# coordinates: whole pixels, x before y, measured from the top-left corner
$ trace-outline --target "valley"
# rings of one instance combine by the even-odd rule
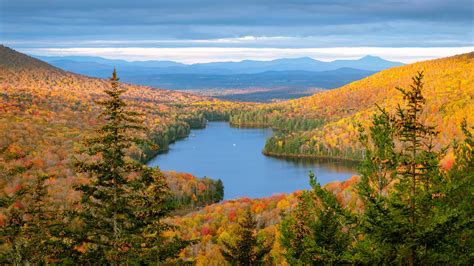
[[[451,178],[451,169],[465,169],[463,163],[471,158],[455,161],[468,153],[453,144],[470,138],[460,126],[464,122],[469,125],[474,124],[474,53],[470,53],[390,68],[340,87],[301,98],[267,103],[250,102],[257,97],[231,99],[227,95],[221,99],[174,90],[159,89],[148,86],[120,83],[124,90],[123,98],[130,110],[143,114],[143,125],[147,130],[139,135],[152,144],[135,144],[123,149],[124,156],[138,162],[164,180],[170,191],[165,207],[177,211],[163,220],[178,228],[163,232],[164,237],[179,237],[187,241],[197,240],[174,255],[183,263],[208,264],[221,264],[225,261],[219,250],[222,241],[232,240],[237,231],[237,222],[249,209],[259,226],[258,237],[271,242],[268,259],[273,264],[286,264],[285,249],[278,240],[282,235],[281,228],[298,211],[308,194],[317,191],[329,191],[335,200],[330,203],[356,215],[369,206],[360,193],[360,182],[366,182],[354,162],[363,162],[367,174],[371,148],[376,144],[360,142],[361,132],[372,132],[374,115],[382,109],[391,114],[396,113],[398,104],[404,100],[395,87],[408,87],[417,71],[424,71],[426,111],[419,119],[420,123],[436,124],[440,134],[431,144],[436,149],[452,144],[443,156],[436,157],[442,169],[438,172]],[[8,197],[22,190],[23,185],[33,182],[37,176],[46,176],[50,209],[61,210],[81,210],[78,201],[82,196],[76,188],[89,183],[87,174],[79,173],[74,165],[80,160],[97,160],[102,154],[87,157],[84,153],[85,138],[94,136],[96,129],[106,122],[96,101],[108,98],[105,92],[111,80],[90,77],[63,70],[0,45],[0,163],[1,175],[0,186]],[[87,253],[87,240],[69,249],[78,257]],[[16,205],[12,203],[12,208],[1,211],[0,224],[5,224]],[[317,184],[308,182],[308,170],[313,170],[317,177]],[[438,193],[458,193],[456,189],[469,189],[469,186],[453,186],[453,190]],[[138,174],[133,172],[127,178],[134,180]],[[460,208],[468,205],[460,198]],[[469,181],[469,175],[458,180]],[[399,140],[393,147],[402,147]],[[308,158],[296,160],[291,157]],[[391,189],[388,184],[384,191]]]
[[[0,0],[0,266],[67,265],[133,266],[229,266],[398,265],[403,266],[474,265],[474,0],[380,0],[376,1],[318,0],[162,0],[156,1],[134,0]]]

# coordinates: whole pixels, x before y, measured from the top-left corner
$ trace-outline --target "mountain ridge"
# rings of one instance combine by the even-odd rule
[[[214,62],[187,64],[166,60],[162,61],[158,60],[131,61],[116,59],[110,59],[94,56],[39,56],[31,55],[54,65],[56,61],[67,60],[74,62],[88,62],[127,67],[133,67],[154,68],[156,73],[174,73],[178,72],[185,73],[211,73],[244,74],[257,73],[272,70],[300,70],[317,72],[322,71],[333,70],[344,67],[348,67],[372,71],[378,71],[390,67],[403,65],[403,63],[393,61],[389,61],[376,56],[369,55],[353,60],[336,60],[327,62],[314,59],[310,57],[282,58],[264,61],[258,60],[250,60]]]
[[[253,88],[277,90],[282,89],[294,90],[300,92],[315,88],[324,89],[332,89],[368,76],[381,69],[395,65],[400,65],[400,63],[387,61],[377,57],[366,57],[356,60],[338,60],[331,62],[318,61],[309,57],[291,58],[284,58],[267,61],[245,60],[238,62],[218,62],[193,64],[187,65],[170,61],[138,61],[130,62],[123,60],[112,60],[99,57],[75,56],[68,56],[64,57],[38,57],[61,69],[93,77],[104,78],[108,77],[112,68],[117,68],[121,73],[122,81],[142,85],[178,90],[208,90],[249,89]],[[279,74],[269,79],[269,74],[277,72]],[[374,67],[378,64],[382,67]],[[272,96],[268,95],[270,101]]]

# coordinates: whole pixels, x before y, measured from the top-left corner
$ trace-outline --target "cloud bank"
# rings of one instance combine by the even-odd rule
[[[321,59],[346,58],[359,55],[359,51],[366,51],[370,54],[384,56],[405,62],[434,57],[442,49],[441,55],[458,53],[473,45],[473,26],[474,2],[470,0],[380,0],[376,1],[362,0],[355,1],[343,0],[199,0],[162,0],[158,1],[130,0],[113,1],[109,0],[41,0],[0,0],[0,43],[25,51],[78,54],[88,51],[92,54],[111,57],[108,51],[113,50],[127,59],[165,58],[167,51],[174,60],[193,62],[215,60],[237,60],[249,58],[258,59],[268,59],[280,56],[309,56]],[[323,49],[334,49],[337,53],[327,52]],[[226,52],[237,53],[232,55],[222,54]],[[180,52],[189,57],[181,58]],[[411,52],[401,56],[400,52]],[[341,47],[351,47],[344,51]],[[131,51],[138,52],[134,56]]]
[[[81,48],[39,48],[21,49],[21,51],[30,54],[48,56],[66,56],[70,55],[81,56],[98,56],[111,59],[124,59],[130,61],[157,60],[170,60],[189,64],[194,63],[225,61],[239,61],[248,59],[257,60],[271,60],[279,58],[294,58],[307,56],[316,59],[324,61],[331,61],[341,59],[357,59],[367,55],[372,55],[379,56],[386,59],[406,63],[454,55],[474,51],[474,47],[456,47],[403,48],[367,47],[348,47],[326,48],[231,48],[202,47],[182,48],[152,48],[132,47],[118,48],[114,47],[88,48],[83,47]]]

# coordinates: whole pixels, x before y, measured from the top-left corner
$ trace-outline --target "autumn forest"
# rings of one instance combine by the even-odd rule
[[[272,103],[254,103],[232,102],[180,92],[135,85],[120,82],[120,69],[110,71],[110,79],[92,78],[64,71],[2,45],[0,49],[0,229],[0,263],[5,264],[82,264],[117,265],[180,264],[215,265],[405,264],[412,265],[455,264],[471,265],[474,260],[473,246],[474,142],[474,54],[470,53],[391,68],[339,88],[294,100]],[[357,162],[359,175],[321,186],[315,173],[307,173],[311,189],[261,198],[240,198],[223,201],[225,184],[219,179],[196,177],[190,174],[149,167],[145,162],[169,149],[169,144],[189,136],[192,130],[204,128],[209,121],[226,121],[237,127],[266,127],[274,129],[275,135],[268,139],[262,152],[267,156],[282,157],[327,158]]]

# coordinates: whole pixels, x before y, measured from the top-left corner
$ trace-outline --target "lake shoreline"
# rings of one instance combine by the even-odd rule
[[[270,152],[262,151],[262,153],[266,156],[277,158],[286,159],[300,159],[298,158],[305,159],[325,159],[344,162],[359,163],[361,162],[361,160],[353,159],[344,157],[332,156],[314,155],[310,154],[293,154],[283,153],[285,154]]]
[[[332,156],[319,155],[305,154],[294,154],[269,152],[262,150],[263,155],[271,157],[281,159],[314,159],[316,160],[325,159],[344,162],[360,163],[362,160],[347,158],[348,157]],[[236,124],[226,120],[222,121],[218,120],[216,121],[208,121],[203,127],[195,128],[191,128],[190,132],[186,136],[178,138],[168,143],[168,144],[172,144],[185,139],[189,138],[194,130],[201,130],[206,129],[208,123],[219,122],[224,122],[228,124],[231,128],[248,129],[264,129],[279,130],[276,128],[274,128],[269,125],[263,125],[260,123],[254,123]],[[168,153],[170,151],[169,146],[165,149],[161,149],[145,160],[143,163],[147,165],[149,164],[149,162],[159,155]]]
[[[170,145],[169,151],[148,161],[147,165],[151,167],[158,166],[164,171],[172,170],[191,174],[197,177],[202,177],[206,176],[215,179],[220,178],[224,184],[224,200],[246,197],[253,198],[261,198],[282,193],[290,193],[298,190],[309,189],[307,177],[308,172],[312,171],[317,174],[321,184],[344,180],[357,173],[356,164],[347,160],[336,160],[329,158],[305,158],[300,156],[273,158],[262,153],[266,140],[274,134],[270,128],[239,128],[231,127],[228,122],[221,121],[219,122],[209,122],[204,129],[193,130],[189,136]]]

